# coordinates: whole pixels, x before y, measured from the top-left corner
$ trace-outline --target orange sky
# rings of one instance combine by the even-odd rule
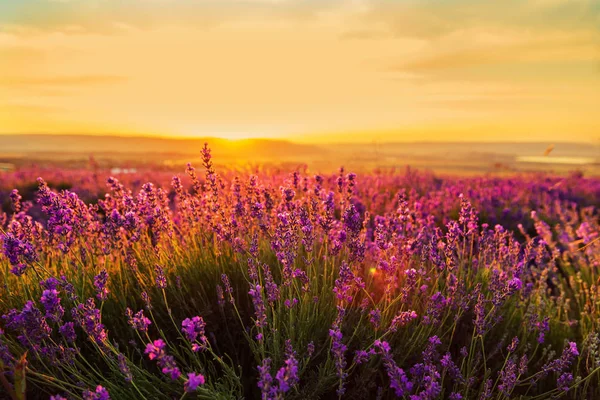
[[[203,0],[3,0],[0,4],[0,133],[27,132],[154,134],[178,136],[281,137],[307,141],[369,140],[488,140],[599,141],[600,128],[600,2],[593,0],[506,0],[502,1],[458,0]]]

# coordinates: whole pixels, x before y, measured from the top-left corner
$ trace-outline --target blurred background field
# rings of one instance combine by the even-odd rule
[[[578,143],[512,142],[495,143],[485,142],[387,142],[369,141],[367,137],[364,143],[309,144],[275,139],[254,139],[232,140],[213,138],[178,138],[118,136],[52,135],[0,135],[0,172],[22,168],[58,166],[69,169],[110,169],[115,174],[135,172],[140,169],[179,170],[189,161],[196,159],[204,142],[209,142],[218,163],[229,168],[256,168],[260,165],[292,170],[307,164],[313,172],[331,172],[342,166],[357,172],[404,169],[408,166],[441,174],[464,175],[484,174],[505,175],[536,172],[563,174],[576,171],[587,176],[600,176],[600,144]]]

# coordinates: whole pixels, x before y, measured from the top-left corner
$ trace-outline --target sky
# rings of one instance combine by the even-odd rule
[[[600,0],[107,0],[0,0],[0,133],[43,133],[130,134],[240,138],[267,137],[313,142],[340,141],[567,141],[600,142]]]

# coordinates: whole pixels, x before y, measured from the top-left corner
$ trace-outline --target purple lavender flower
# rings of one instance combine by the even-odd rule
[[[507,351],[510,353],[514,353],[516,350],[519,343],[519,341],[518,337],[515,336],[512,340],[510,344],[507,348]]]
[[[292,298],[294,299],[286,299],[284,302],[284,304],[287,309],[291,309],[292,308],[296,305],[297,305],[299,301],[298,300],[297,298]]]
[[[17,189],[13,189],[10,194],[9,196],[11,200],[13,209],[15,213],[19,213],[20,210],[21,212],[21,203],[22,197]]]
[[[231,285],[230,281],[227,275],[222,273],[221,278],[224,286],[224,290],[228,297],[231,304],[235,303],[234,302],[233,293],[233,289]]]
[[[455,364],[451,357],[450,353],[446,353],[441,359],[440,362],[441,366],[445,369],[450,377],[455,382],[461,384],[465,382],[465,380],[461,372],[459,367]]]
[[[165,353],[164,352],[166,345],[162,339],[158,339],[153,342],[146,345],[145,354],[147,354],[149,359],[152,360],[159,359],[163,357]]]
[[[517,368],[515,362],[511,357],[508,361],[504,368],[499,372],[500,382],[501,382],[498,388],[503,394],[509,397],[515,386],[517,381]]]
[[[265,284],[265,290],[267,297],[268,302],[272,305],[279,299],[280,294],[278,286],[274,281],[271,273],[270,268],[267,264],[263,264],[262,269],[263,269],[263,273]]]
[[[45,339],[49,338],[52,331],[41,311],[36,307],[32,301],[27,301],[22,310],[18,311],[14,309],[2,317],[5,320],[6,328],[19,332],[18,340],[25,346],[29,348],[36,348]]]
[[[110,398],[109,393],[105,388],[100,385],[98,385],[95,390],[96,391],[92,392],[89,390],[85,390],[83,393],[83,399],[86,400],[109,400]]]
[[[96,309],[94,300],[90,297],[86,302],[78,305],[74,308],[71,311],[73,317],[77,323],[88,335],[91,340],[102,346],[107,339],[107,334],[104,325],[100,323],[101,317],[100,310]]]
[[[46,318],[57,322],[63,317],[64,313],[64,309],[60,303],[61,301],[58,290],[54,289],[47,289],[43,291],[40,301],[44,307],[46,311]]]
[[[67,322],[63,324],[63,325],[59,327],[59,331],[62,336],[68,341],[66,342],[73,343],[76,339],[76,334],[74,328],[74,323],[72,322]]]
[[[174,358],[166,353],[165,349],[166,345],[162,339],[158,339],[153,342],[146,345],[145,353],[150,360],[156,360],[158,365],[161,369],[164,374],[169,375],[172,380],[177,380],[182,375],[176,364]]]
[[[568,369],[571,364],[575,358],[579,357],[579,352],[577,348],[577,344],[574,342],[569,342],[567,346],[564,349],[562,354],[560,358],[554,360],[549,362],[542,366],[542,370],[546,374],[552,371],[559,373],[563,372]]]
[[[205,384],[205,378],[202,374],[198,374],[193,372],[187,374],[188,377],[186,382],[184,385],[184,389],[186,393],[190,393],[195,391],[198,387]]]
[[[267,324],[266,307],[265,307],[262,295],[262,287],[259,285],[254,285],[249,291],[250,296],[251,296],[255,311],[255,325],[260,328],[265,327]]]
[[[339,383],[337,391],[338,396],[343,396],[345,392],[345,380],[348,375],[345,369],[347,365],[344,352],[345,353],[348,347],[342,343],[342,332],[338,329],[330,329],[329,334],[332,339],[331,351],[334,357],[335,366],[337,375],[339,379]]]
[[[573,375],[570,373],[566,373],[566,372],[561,374],[557,380],[557,388],[562,391],[565,392],[569,391],[571,383],[573,382]]]
[[[521,290],[523,285],[521,280],[519,278],[515,277],[514,277],[507,282],[507,294],[510,295],[520,290]]]
[[[392,332],[397,332],[398,328],[406,325],[410,322],[418,317],[417,312],[410,310],[404,311],[398,314],[391,322],[389,330]]]
[[[128,307],[126,310],[126,315],[128,318],[128,322],[131,327],[142,332],[146,332],[149,326],[152,322],[148,318],[144,316],[143,309],[134,314]]]
[[[105,301],[108,297],[109,291],[107,287],[108,275],[107,271],[104,268],[98,275],[94,277],[94,284],[97,293],[96,297],[101,301]]]
[[[307,357],[311,357],[315,350],[315,346],[313,341],[312,341],[308,343],[307,348]]]
[[[377,340],[373,343],[376,350],[381,354],[386,371],[390,380],[390,386],[394,391],[397,397],[401,397],[409,393],[412,389],[413,385],[407,377],[403,369],[399,368],[391,356],[391,347],[386,341]]]
[[[165,289],[167,286],[167,281],[165,276],[163,267],[162,267],[158,265],[155,267],[156,279],[155,277],[156,286],[160,289]]]
[[[208,344],[208,340],[205,334],[205,329],[206,325],[202,317],[196,316],[192,318],[186,318],[182,323],[182,331],[186,337],[190,342],[194,342],[198,341],[201,343],[194,343],[192,346],[193,351],[197,351],[204,350]]]
[[[29,266],[38,260],[37,255],[33,246],[30,242],[20,239],[11,233],[8,233],[2,236],[3,252],[12,266],[11,273],[17,276],[21,276]]]
[[[484,387],[480,397],[479,396],[479,400],[486,400],[491,398],[492,396],[493,380],[491,379],[487,379],[484,384]]]
[[[373,326],[376,329],[378,329],[381,322],[381,312],[379,309],[375,309],[370,311],[369,316],[369,321]]]
[[[545,334],[550,331],[549,330],[549,317],[545,317],[541,322],[537,320],[534,324],[534,327],[538,329],[539,332],[537,341],[542,345],[545,341]]]
[[[275,399],[277,393],[277,389],[273,387],[273,378],[270,371],[271,358],[264,358],[261,365],[258,366],[259,375],[259,379],[257,385],[261,390],[261,399],[266,400]]]
[[[294,386],[298,383],[299,379],[298,374],[298,363],[294,357],[291,354],[288,359],[285,360],[284,366],[280,368],[276,374],[275,378],[278,382],[279,392],[283,394],[287,392]]]
[[[121,372],[125,377],[125,381],[128,382],[132,382],[133,378],[129,366],[128,366],[126,357],[121,353],[119,353],[117,358],[118,358],[119,369]]]
[[[354,363],[356,363],[358,365],[362,364],[368,361],[370,357],[369,353],[363,350],[357,350],[355,353],[354,359]]]
[[[146,306],[146,309],[151,310],[152,308],[152,307],[149,295],[148,296],[147,292],[143,291],[141,294],[141,297],[144,302]]]

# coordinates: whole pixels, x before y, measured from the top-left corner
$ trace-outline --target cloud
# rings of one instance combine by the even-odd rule
[[[367,0],[363,12],[354,16],[352,27],[343,35],[351,37],[353,32],[359,33],[374,26],[380,29],[386,29],[391,36],[435,40],[465,29],[495,30],[521,28],[535,31],[558,30],[568,31],[573,29],[597,31],[600,23],[600,2],[595,0],[504,0],[500,1],[460,0]]]
[[[121,26],[142,29],[150,29],[163,26],[176,25],[189,25],[199,29],[208,29],[229,21],[242,20],[263,20],[304,21],[316,19],[320,12],[346,6],[344,0],[179,0],[60,0],[56,1],[42,0],[9,0],[0,2],[0,29],[13,26],[23,27],[22,32],[64,31],[69,27],[79,27],[74,33],[93,33],[110,34],[119,33]],[[363,0],[353,0],[354,3]]]
[[[39,105],[28,104],[12,103],[6,104],[0,104],[0,114],[14,115],[14,113],[21,114],[29,114],[34,115],[47,114],[64,111],[66,110],[62,107]]]
[[[115,84],[125,80],[128,78],[122,76],[104,75],[81,75],[77,76],[58,76],[34,77],[26,76],[4,77],[0,77],[0,86],[21,88],[25,87],[71,87],[97,85]]]
[[[413,60],[406,61],[391,68],[397,70],[423,73],[490,65],[517,65],[526,63],[555,62],[567,62],[572,63],[593,60],[596,43],[592,40],[584,40],[576,37],[570,38],[549,40],[545,39],[516,41],[509,43],[490,45],[484,45],[463,49],[455,49],[443,51],[437,51],[431,55],[420,56]]]

